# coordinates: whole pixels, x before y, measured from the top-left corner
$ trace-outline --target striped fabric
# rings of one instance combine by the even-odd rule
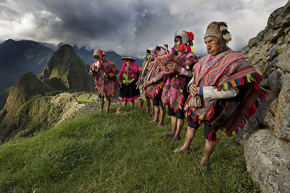
[[[266,98],[266,92],[259,86],[259,82],[263,79],[261,77],[249,63],[241,54],[237,53],[230,49],[227,50],[215,56],[208,55],[202,58],[193,68],[193,82],[201,87],[206,86],[215,86],[219,90],[225,90],[233,88],[238,88],[242,86],[246,88],[246,91],[242,93],[245,95],[241,97],[244,98],[243,104],[241,104],[238,111],[229,118],[226,125],[221,126],[226,132],[230,136],[233,132],[237,132],[243,128],[245,121],[253,115],[260,102]],[[212,121],[217,115],[214,114],[214,108],[218,100],[204,101],[203,106],[199,108],[191,108],[188,106],[191,96],[190,94],[185,104],[185,116],[189,117],[194,120],[205,120]]]

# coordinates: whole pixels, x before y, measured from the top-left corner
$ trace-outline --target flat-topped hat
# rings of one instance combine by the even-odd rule
[[[123,62],[125,60],[130,60],[135,61],[135,59],[134,58],[130,56],[131,57],[122,57]]]

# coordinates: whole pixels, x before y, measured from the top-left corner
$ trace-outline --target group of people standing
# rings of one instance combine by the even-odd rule
[[[131,101],[131,106],[134,107],[134,100],[140,97],[140,92],[144,94],[146,101],[146,113],[149,113],[152,99],[153,103],[154,121],[158,123],[157,127],[162,127],[166,111],[165,106],[168,106],[167,112],[171,119],[171,131],[164,134],[174,143],[181,139],[180,133],[184,124],[185,118],[188,123],[186,135],[183,146],[174,150],[173,153],[182,153],[189,150],[191,142],[195,136],[197,129],[204,123],[205,151],[200,164],[204,167],[209,164],[209,159],[215,148],[217,140],[216,133],[219,129],[223,129],[229,136],[234,132],[239,132],[243,127],[247,119],[251,117],[260,103],[266,96],[266,92],[261,88],[259,84],[262,78],[242,55],[229,48],[227,44],[231,39],[231,35],[225,22],[218,22],[214,21],[209,24],[204,35],[204,41],[208,54],[204,57],[200,59],[193,54],[194,50],[193,46],[194,34],[184,30],[174,36],[174,46],[170,53],[166,44],[159,45],[154,48],[148,48],[144,57],[144,63],[140,69],[135,63],[135,59],[131,57],[126,57],[122,58],[123,64],[119,77],[119,82],[116,78],[118,71],[114,64],[106,60],[105,54],[102,50],[98,49],[94,52],[94,57],[97,61],[90,67],[90,74],[95,77],[96,85],[96,89],[100,97],[100,105],[102,110],[104,103],[104,96],[107,100],[106,110],[108,111],[110,106],[111,98],[114,94],[114,90],[120,88],[120,92],[119,99],[123,101],[126,107],[127,101]]]

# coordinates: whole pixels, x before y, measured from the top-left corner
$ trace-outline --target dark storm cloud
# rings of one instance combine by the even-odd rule
[[[285,0],[278,0],[270,3],[266,3],[262,0],[235,0],[231,1],[225,0],[218,1],[212,0],[184,0],[180,1],[168,0],[159,0],[161,1],[147,0],[142,1],[134,0],[85,0],[81,1],[77,0],[8,0],[6,1],[0,0],[0,40],[4,41],[9,38],[20,39],[29,39],[39,41],[43,41],[57,44],[61,42],[72,44],[76,44],[80,47],[84,46],[90,48],[95,48],[100,47],[106,50],[113,50],[122,55],[143,55],[146,48],[154,46],[161,43],[166,43],[173,47],[173,35],[176,30],[179,32],[184,29],[188,31],[193,31],[195,35],[195,39],[194,44],[198,53],[205,53],[205,49],[203,41],[203,35],[209,22],[216,20],[221,21],[228,21],[229,29],[233,34],[233,41],[229,44],[235,49],[239,49],[248,43],[246,42],[265,27],[267,19],[270,13],[277,8],[284,5],[287,1]]]

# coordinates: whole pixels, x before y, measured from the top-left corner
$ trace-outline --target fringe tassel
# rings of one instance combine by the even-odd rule
[[[246,83],[256,82],[259,83],[261,80],[261,76],[257,73],[251,73],[253,74],[249,74],[243,77],[237,78],[239,79],[232,80],[228,82],[222,84],[218,86],[217,85],[217,89],[218,91],[222,90],[226,90],[240,86],[244,85]],[[256,85],[258,86],[258,84]]]
[[[245,115],[242,119],[242,120],[231,134],[230,132],[231,131],[224,128],[223,129],[228,136],[234,135],[239,133],[243,128],[249,118],[254,114],[261,103],[266,98],[267,94],[264,90],[260,90],[260,94],[259,96],[249,109],[247,111]]]

